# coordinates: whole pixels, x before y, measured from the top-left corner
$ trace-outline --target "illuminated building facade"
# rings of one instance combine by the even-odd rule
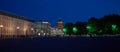
[[[53,36],[60,35],[64,35],[63,31],[62,30],[62,29],[55,28],[51,28],[51,35]]]
[[[0,35],[33,35],[34,33],[34,25],[33,21],[20,16],[17,16],[6,12],[0,11]]]
[[[64,35],[63,30],[63,26],[64,28],[62,20],[60,18],[57,23],[57,27],[55,28],[51,28],[51,35],[55,36],[58,35]]]
[[[58,27],[54,28],[51,27],[49,22],[43,21],[36,22],[34,21],[21,16],[17,16],[7,12],[0,11],[0,36],[4,36],[5,35],[10,36],[8,35],[12,36],[11,35],[17,36],[26,35],[24,36],[29,35],[63,35],[63,30],[62,32],[63,27],[63,23],[61,19],[60,18],[57,24],[57,26]]]
[[[35,22],[35,33],[38,35],[42,35],[40,36],[46,35],[50,35],[50,23],[45,21],[38,21],[40,22]]]

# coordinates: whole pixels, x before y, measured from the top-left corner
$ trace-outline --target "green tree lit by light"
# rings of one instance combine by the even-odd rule
[[[67,33],[67,28],[64,28],[63,31],[65,33]]]
[[[96,28],[88,25],[86,28],[87,28],[88,32],[88,34],[91,34],[96,31]]]
[[[116,27],[116,25],[112,25],[112,30],[116,30],[117,25]]]
[[[113,33],[117,33],[118,31],[117,25],[114,25],[113,23],[112,27]]]
[[[76,33],[77,32],[77,28],[75,27],[73,27],[73,32]]]
[[[86,27],[87,29],[91,29],[91,27],[89,26]]]

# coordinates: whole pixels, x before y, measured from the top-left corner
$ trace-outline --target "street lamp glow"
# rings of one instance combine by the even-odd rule
[[[42,34],[38,33],[39,36]]]
[[[0,25],[0,30],[1,28],[0,32],[2,36],[2,31],[3,25]]]
[[[48,22],[47,22],[43,22],[41,23],[48,24]]]
[[[35,29],[31,28],[32,31]]]
[[[1,29],[3,26],[4,25],[0,25]]]
[[[20,29],[20,27],[17,27],[17,29]]]

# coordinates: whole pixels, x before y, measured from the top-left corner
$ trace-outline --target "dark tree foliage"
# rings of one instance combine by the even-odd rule
[[[112,15],[105,15],[101,20],[101,21],[103,25],[103,33],[106,34],[119,34],[120,32],[120,22],[119,24],[120,20],[120,15],[114,14],[110,14]],[[114,30],[112,29],[112,25],[116,25],[116,30]]]
[[[85,34],[95,34],[99,35],[106,34],[112,34],[110,35],[115,34],[120,34],[120,15],[114,14],[109,14],[111,15],[106,15],[102,17],[104,18],[99,19],[95,17],[91,17],[88,21],[87,23],[83,22],[79,22],[79,21],[74,24],[72,23],[66,23],[64,27],[65,28],[67,28],[68,32],[66,33],[71,35],[72,34],[78,35]],[[76,27],[77,31],[75,34],[72,30],[73,28],[73,27]]]
[[[119,21],[120,23],[120,15],[114,14],[110,14],[112,15],[106,15],[100,20],[102,20],[106,23],[110,23],[118,25],[120,25]]]
[[[68,23],[66,23],[64,27],[64,28],[68,29],[67,30],[66,34],[70,34],[69,35],[73,34],[73,31],[72,31],[74,24],[70,22]]]
[[[77,21],[74,26],[76,27],[78,31],[77,31],[76,35],[86,34],[86,23],[85,22],[81,22]]]
[[[88,22],[87,26],[91,27],[92,28],[88,29],[88,34],[94,34],[98,33],[99,29],[100,29],[99,26],[99,19],[98,19],[94,17],[93,17],[89,19]]]

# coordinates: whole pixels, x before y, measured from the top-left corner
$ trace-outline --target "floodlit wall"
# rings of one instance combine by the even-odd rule
[[[0,35],[29,35],[34,34],[34,33],[33,29],[34,31],[33,27],[33,23],[29,21],[22,19],[21,19],[14,17],[8,15],[0,14]]]

